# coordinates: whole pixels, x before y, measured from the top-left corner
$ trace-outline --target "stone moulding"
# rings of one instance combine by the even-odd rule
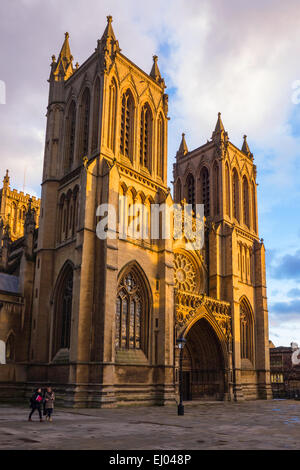
[[[199,314],[199,309],[202,307],[209,311],[219,326],[228,342],[232,338],[231,323],[231,314],[230,303],[225,301],[220,301],[209,297],[204,294],[198,294],[181,291],[177,289],[175,295],[176,319],[176,323],[180,328],[188,326]]]

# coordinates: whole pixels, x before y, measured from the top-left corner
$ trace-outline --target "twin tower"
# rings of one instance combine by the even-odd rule
[[[258,236],[256,181],[256,168],[245,137],[241,151],[230,142],[219,114],[211,141],[189,152],[183,135],[174,166],[174,199],[167,185],[168,97],[155,55],[150,75],[143,71],[122,54],[109,15],[106,28],[94,52],[81,66],[73,65],[68,32],[58,58],[52,56],[40,217],[34,267],[32,306],[28,355],[18,359],[26,363],[26,379],[29,384],[51,384],[65,405],[110,407],[126,403],[163,404],[173,403],[178,392],[178,351],[176,341],[180,335],[186,338],[183,360],[184,400],[203,399],[236,400],[270,397],[268,331],[264,247]],[[185,250],[185,240],[111,237],[101,240],[96,236],[97,208],[102,204],[112,204],[118,214],[120,196],[125,196],[129,209],[135,202],[148,209],[153,204],[204,204],[205,242],[201,250]]]

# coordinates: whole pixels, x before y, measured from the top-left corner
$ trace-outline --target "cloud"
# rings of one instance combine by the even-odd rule
[[[300,300],[300,289],[298,288],[294,288],[292,289],[287,292],[287,296],[293,298],[299,298]]]
[[[297,250],[294,255],[288,254],[284,255],[278,262],[276,266],[271,266],[270,271],[271,276],[276,279],[287,279],[300,280],[300,250]]]

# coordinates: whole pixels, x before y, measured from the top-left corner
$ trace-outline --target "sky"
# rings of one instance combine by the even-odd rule
[[[298,0],[255,0],[251,2],[239,0],[153,0],[148,3],[134,0],[0,0],[0,179],[9,167],[12,187],[39,196],[42,171],[50,65],[52,54],[58,55],[67,30],[70,35],[70,47],[75,62],[83,63],[93,52],[105,28],[107,15],[113,15],[113,28],[123,53],[145,71],[150,72],[154,53],[159,56],[159,68],[166,82],[169,95],[169,140],[168,157],[169,185],[172,180],[172,165],[184,131],[189,150],[204,144],[211,137],[219,110],[230,140],[240,148],[245,133],[257,166],[259,231],[266,248],[270,338],[276,346],[289,345],[291,341],[300,342],[300,140],[300,9]]]

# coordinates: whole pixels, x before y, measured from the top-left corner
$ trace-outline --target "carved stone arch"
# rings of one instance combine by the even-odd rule
[[[131,94],[134,101],[134,105],[136,109],[139,103],[139,97],[137,89],[135,85],[132,81],[127,79],[125,83],[123,79],[120,88],[120,96],[121,96],[129,90]],[[129,79],[131,77],[130,75]]]
[[[120,182],[120,189],[125,197],[126,193],[127,195],[128,187],[124,181],[122,182]]]
[[[137,194],[137,190],[132,186],[129,186],[127,191],[128,195],[131,195],[133,200],[133,202],[136,198]]]
[[[156,116],[157,112],[157,107],[154,100],[153,95],[151,91],[150,85],[148,84],[139,96],[140,100],[140,104],[141,108],[146,102],[148,102],[153,114],[153,116]]]
[[[148,278],[140,265],[135,259],[125,264],[118,274],[118,285],[116,303],[115,332],[115,344],[116,350],[141,349],[148,358],[149,353],[150,339],[150,327],[152,314],[153,300],[151,287]]]
[[[72,261],[67,260],[63,265],[57,277],[51,298],[51,303],[53,306],[52,329],[52,347],[51,353],[53,359],[60,350],[69,350],[71,337],[71,328],[73,300],[73,281],[74,265]]]
[[[228,342],[226,337],[224,333],[216,320],[214,316],[210,311],[207,306],[202,305],[198,309],[197,313],[188,324],[183,326],[177,333],[177,337],[181,336],[186,338],[189,332],[192,328],[199,320],[204,319],[208,322],[214,331],[218,339],[221,346],[224,362],[225,367],[228,367]]]
[[[118,88],[120,90],[121,82],[119,71],[116,63],[114,62],[112,65],[109,75],[109,79],[115,78]]]
[[[240,178],[241,170],[241,166],[238,156],[237,158],[237,153],[234,153],[232,158],[231,161],[231,172],[235,166],[237,172]]]

